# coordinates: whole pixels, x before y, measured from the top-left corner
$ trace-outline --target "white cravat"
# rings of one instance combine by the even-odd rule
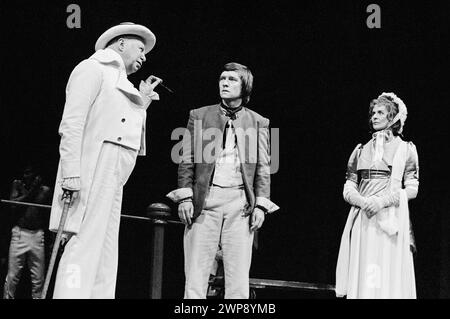
[[[384,153],[384,146],[386,141],[391,139],[392,135],[392,131],[390,130],[384,130],[376,132],[373,135],[374,151],[374,155],[372,159],[372,163],[374,163],[382,160]]]

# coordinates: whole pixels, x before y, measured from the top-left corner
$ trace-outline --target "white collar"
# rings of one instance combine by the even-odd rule
[[[105,48],[107,49],[101,49],[95,52],[90,58],[90,59],[94,59],[98,61],[103,64],[116,64],[120,69],[125,71],[125,65],[123,60],[121,56],[115,51],[109,48]]]

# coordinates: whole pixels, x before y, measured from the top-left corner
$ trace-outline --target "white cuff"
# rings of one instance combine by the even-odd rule
[[[174,202],[177,203],[182,199],[189,197],[193,197],[193,192],[192,188],[180,188],[175,190],[174,190],[167,194],[166,196]]]
[[[61,185],[61,188],[66,189],[72,191],[80,191],[81,187],[80,177],[71,177],[69,178],[64,178]]]
[[[267,213],[271,213],[279,209],[280,207],[268,199],[264,197],[256,197],[256,205],[259,205],[267,209]]]
[[[148,97],[152,100],[160,100],[159,94],[157,92],[153,91],[153,94]]]
[[[158,93],[154,91],[149,95],[145,94],[144,92],[140,91],[141,97],[142,97],[145,109],[147,109],[153,100],[160,100],[159,94]]]

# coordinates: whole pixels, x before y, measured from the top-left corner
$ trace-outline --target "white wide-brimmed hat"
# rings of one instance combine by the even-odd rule
[[[118,36],[123,35],[135,35],[140,37],[144,40],[145,50],[145,54],[152,50],[155,44],[156,40],[155,35],[146,27],[142,25],[131,23],[133,22],[125,22],[110,28],[107,30],[100,36],[96,42],[95,47],[95,51],[105,48],[109,41]]]

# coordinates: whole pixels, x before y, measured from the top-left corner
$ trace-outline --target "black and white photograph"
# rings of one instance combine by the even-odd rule
[[[284,316],[282,300],[334,300],[342,305],[344,299],[450,299],[450,238],[449,145],[450,3],[443,1],[213,1],[82,0],[78,1],[10,1],[1,3],[2,44],[1,127],[2,160],[0,218],[0,286],[3,299],[62,299],[171,300],[164,310],[172,318],[194,315],[210,318],[223,313]]]

